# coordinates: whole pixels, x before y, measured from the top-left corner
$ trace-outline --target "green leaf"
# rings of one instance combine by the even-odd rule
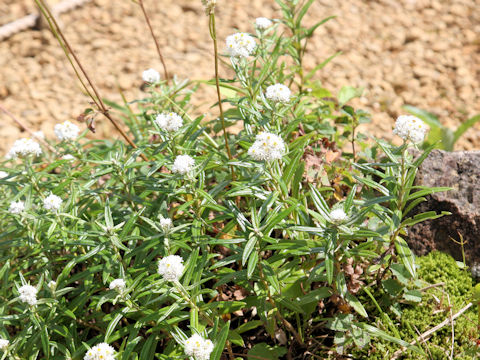
[[[419,303],[422,301],[422,294],[419,290],[411,289],[411,290],[406,290],[403,296],[404,299],[408,301]]]
[[[415,352],[422,355],[424,354],[422,350],[419,348],[410,344],[407,342],[401,339],[396,338],[377,328],[368,324],[362,323],[358,323],[357,326],[363,329],[368,331],[372,336],[380,338],[384,340],[392,342]]]
[[[464,133],[478,122],[480,121],[480,114],[479,114],[472,117],[466,121],[461,124],[456,130],[454,133],[453,141],[454,145]]]
[[[124,313],[122,312],[117,313],[115,316],[110,322],[106,330],[105,335],[105,340],[108,344],[110,335],[112,334],[116,326],[120,320],[124,317]]]
[[[350,86],[343,86],[340,91],[338,95],[338,100],[340,104],[340,106],[342,106],[354,98],[359,97],[361,96],[363,92],[363,88],[358,89]]]
[[[264,360],[262,359],[269,360],[278,360],[282,357],[287,353],[287,349],[283,347],[266,345],[266,343],[260,343],[253,346],[248,352],[249,357],[253,359]]]
[[[247,278],[250,279],[254,272],[258,263],[259,257],[257,252],[255,251],[254,251],[249,258],[248,262],[247,271]]]
[[[244,266],[247,262],[248,259],[250,255],[254,249],[257,242],[257,238],[255,234],[254,233],[250,233],[249,235],[249,239],[243,250],[242,259],[242,265]]]
[[[225,347],[226,341],[228,337],[230,325],[230,321],[228,321],[222,328],[215,340],[215,346],[210,358],[212,360],[220,360],[222,354]]]
[[[430,126],[430,128],[439,128],[443,127],[439,120],[438,119],[434,114],[424,110],[415,107],[410,105],[404,105],[403,107],[406,111],[422,120]]]
[[[351,305],[357,313],[364,317],[368,317],[368,315],[363,305],[362,304],[356,297],[349,293],[348,292],[345,298],[345,299],[349,305]]]
[[[405,240],[400,237],[397,237],[395,244],[396,250],[402,262],[405,266],[409,273],[411,274],[412,278],[415,278],[416,276],[415,258],[413,253],[409,247]]]

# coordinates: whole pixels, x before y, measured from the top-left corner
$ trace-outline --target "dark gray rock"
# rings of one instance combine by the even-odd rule
[[[459,241],[461,235],[466,242],[465,251],[467,263],[472,265],[480,262],[480,151],[447,152],[439,150],[434,150],[423,163],[417,174],[416,184],[433,187],[443,186],[452,187],[453,190],[446,192],[439,192],[427,197],[427,201],[419,205],[413,212],[418,213],[432,210],[437,212],[448,211],[453,214],[418,224],[409,229],[409,237],[407,241],[416,254],[423,255],[433,250],[437,250],[449,253],[457,260],[462,260],[461,246],[455,243],[451,238]]]

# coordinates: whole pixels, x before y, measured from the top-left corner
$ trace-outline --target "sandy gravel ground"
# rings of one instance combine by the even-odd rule
[[[316,0],[306,20],[310,24],[332,14],[338,17],[319,30],[312,41],[305,65],[311,68],[339,50],[344,53],[317,75],[328,88],[336,92],[343,84],[365,87],[364,97],[355,104],[371,111],[374,120],[367,130],[377,135],[389,137],[395,117],[402,113],[401,105],[410,104],[435,112],[446,125],[455,126],[468,117],[480,112],[480,0]],[[119,88],[132,100],[141,96],[141,71],[151,67],[162,69],[138,5],[128,0],[92,0],[89,4],[61,17],[65,33],[94,79],[105,98],[120,101]],[[88,106],[88,100],[81,92],[59,46],[47,30],[20,33],[0,43],[0,103],[36,130],[42,130],[51,137],[54,123],[74,118]],[[181,78],[210,78],[213,74],[208,24],[199,0],[144,0],[160,39],[170,72]],[[219,37],[222,41],[235,28],[247,32],[252,31],[253,21],[258,16],[279,17],[278,7],[273,0],[220,0],[218,15]],[[35,10],[32,0],[1,0],[0,5],[0,25]],[[0,156],[22,133],[8,118],[0,113]],[[478,148],[480,144],[480,125],[470,131],[458,145],[458,149]],[[207,90],[194,101],[203,109],[210,94]],[[105,128],[100,125],[99,137],[107,136]]]

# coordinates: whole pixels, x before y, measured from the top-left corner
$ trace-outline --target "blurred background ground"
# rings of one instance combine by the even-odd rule
[[[344,53],[317,74],[327,88],[336,92],[345,84],[365,88],[364,96],[355,104],[371,112],[373,121],[366,130],[378,136],[389,137],[396,116],[402,113],[401,105],[410,104],[434,112],[445,125],[454,126],[480,111],[480,0],[316,0],[306,20],[310,24],[330,15],[338,16],[318,30],[310,45],[306,66],[311,68],[339,50]],[[104,97],[116,101],[120,100],[119,87],[130,100],[141,97],[141,72],[150,67],[162,69],[139,6],[128,0],[93,0],[82,7],[61,16],[65,34],[95,81]],[[28,30],[0,42],[0,103],[25,122],[34,130],[42,130],[49,136],[55,123],[76,118],[88,105],[88,100],[81,92],[60,47],[48,31]],[[144,0],[162,47],[170,72],[181,78],[199,79],[213,77],[210,39],[208,33],[208,20],[203,11],[200,0]],[[217,21],[221,43],[235,29],[252,33],[254,18],[261,16],[275,18],[281,15],[274,0],[219,0]],[[0,26],[36,10],[34,0],[0,0]],[[0,113],[0,156],[22,133],[6,116]],[[457,145],[457,149],[480,148],[480,125],[476,125]],[[202,111],[208,110],[205,105],[214,101],[207,90],[196,97],[195,102]],[[97,137],[111,136],[106,126],[98,125]]]

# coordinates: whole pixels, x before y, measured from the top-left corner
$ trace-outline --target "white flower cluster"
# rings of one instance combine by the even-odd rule
[[[164,279],[168,281],[174,281],[179,280],[183,273],[184,269],[183,260],[180,256],[176,255],[169,255],[159,261],[158,266],[158,273],[163,276]]]
[[[163,231],[166,232],[172,227],[172,220],[168,218],[160,217],[159,222],[160,222],[160,226]]]
[[[114,280],[109,284],[109,289],[112,290],[114,290],[120,293],[121,293],[125,290],[126,286],[126,283],[124,279],[119,278]]]
[[[213,13],[214,10],[217,2],[217,0],[202,0],[202,3],[205,9],[205,12],[207,16]]]
[[[285,150],[285,146],[284,142],[280,137],[276,135],[271,133],[264,132],[257,135],[254,144],[249,148],[248,153],[250,156],[256,160],[263,161],[270,161],[282,158]]]
[[[268,28],[273,24],[271,20],[265,17],[260,17],[255,19],[255,25],[258,29],[263,30],[264,30]]]
[[[289,102],[291,96],[291,92],[289,88],[286,86],[282,84],[273,84],[275,85],[268,86],[266,90],[266,98],[274,102],[280,102],[285,103]]]
[[[55,212],[59,210],[61,206],[62,202],[62,200],[59,196],[52,194],[49,195],[49,196],[44,199],[43,205],[46,210],[53,211]]]
[[[0,339],[0,350],[5,351],[6,351],[9,345],[9,340],[1,338]]]
[[[34,287],[30,285],[22,285],[18,290],[20,295],[19,297],[20,301],[21,301],[30,305],[33,306],[37,304],[37,299],[36,297],[37,293],[37,289]]]
[[[88,350],[84,357],[84,360],[114,360],[115,355],[115,351],[113,347],[105,343],[101,343],[97,345]]]
[[[174,132],[179,130],[183,124],[183,120],[182,119],[178,114],[174,112],[169,112],[171,113],[163,113],[156,116],[155,122],[159,127],[161,129],[165,131],[170,131]]]
[[[144,71],[143,70],[142,77],[143,81],[149,83],[156,83],[160,81],[160,76],[159,72],[152,68]]]
[[[194,335],[187,339],[184,344],[184,350],[186,355],[195,357],[196,360],[209,360],[214,347],[213,343],[209,339],[205,339],[198,334],[194,334]]]
[[[66,121],[60,124],[56,124],[54,127],[54,132],[57,137],[60,141],[68,141],[75,140],[78,136],[80,130],[78,126],[69,121]]]
[[[347,220],[347,215],[342,208],[338,208],[331,211],[330,216],[331,221],[335,224],[339,224]]]
[[[8,211],[12,214],[18,214],[22,213],[25,209],[25,205],[24,202],[19,200],[19,201],[16,202],[14,201],[10,203],[9,209]]]
[[[420,119],[414,116],[408,115],[402,115],[397,118],[393,132],[393,133],[397,135],[406,141],[408,140],[415,144],[419,143],[423,141],[429,129],[427,125]]]
[[[193,170],[194,165],[195,163],[194,159],[188,155],[180,155],[175,158],[174,163],[172,167],[172,172],[174,173],[178,173],[183,175],[188,173]]]
[[[29,138],[23,138],[15,141],[12,147],[6,155],[7,159],[14,159],[18,157],[25,157],[31,155],[38,156],[42,154],[41,148],[39,144],[33,140]]]
[[[2,179],[8,177],[9,175],[8,173],[4,171],[0,171],[0,179]]]
[[[256,43],[252,36],[248,34],[244,33],[236,33],[231,35],[226,38],[227,51],[231,57],[241,57],[245,58],[252,54],[256,47]]]

